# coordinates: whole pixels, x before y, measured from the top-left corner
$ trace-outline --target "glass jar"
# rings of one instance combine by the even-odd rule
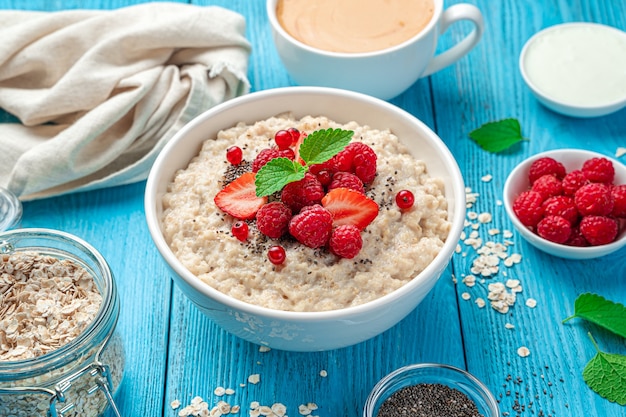
[[[363,417],[376,417],[383,403],[394,393],[408,386],[420,384],[441,384],[461,392],[475,404],[480,414],[485,417],[500,417],[498,403],[486,386],[476,378],[464,370],[449,365],[430,363],[424,363],[410,365],[397,369],[380,380],[372,390],[365,403]]]
[[[100,307],[92,321],[69,343],[33,359],[9,361],[0,361],[0,416],[7,417],[91,417],[102,416],[109,405],[116,416],[120,416],[114,401],[115,394],[122,380],[124,369],[124,359],[123,344],[116,330],[120,307],[119,297],[113,276],[105,259],[89,244],[74,236],[63,232],[46,229],[19,229],[0,233],[0,257],[17,252],[32,251],[42,255],[68,260],[81,266],[92,276],[96,287],[102,298]]]
[[[21,220],[22,212],[22,205],[19,199],[10,191],[4,188],[0,187],[0,232],[16,227]]]

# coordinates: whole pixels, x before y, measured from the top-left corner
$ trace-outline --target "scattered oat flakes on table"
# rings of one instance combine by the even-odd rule
[[[530,351],[527,347],[523,346],[522,346],[517,349],[517,354],[521,357],[526,357],[530,355]]]

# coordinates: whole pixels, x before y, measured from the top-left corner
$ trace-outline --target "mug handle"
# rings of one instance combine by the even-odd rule
[[[439,23],[439,34],[443,34],[449,27],[453,23],[462,20],[468,20],[474,23],[475,28],[464,38],[455,45],[442,53],[435,56],[429,64],[422,75],[424,77],[436,72],[450,65],[458,60],[468,53],[479,41],[484,30],[484,24],[483,17],[479,9],[473,5],[465,3],[461,3],[450,6],[442,14]]]

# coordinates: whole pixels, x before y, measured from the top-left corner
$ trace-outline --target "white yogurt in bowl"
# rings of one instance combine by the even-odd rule
[[[550,109],[563,114],[576,117],[593,117],[606,115],[619,110],[626,106],[626,32],[602,24],[577,22],[555,25],[539,32],[528,40],[520,55],[520,71],[525,81],[540,102]]]

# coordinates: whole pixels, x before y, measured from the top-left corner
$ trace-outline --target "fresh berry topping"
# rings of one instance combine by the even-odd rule
[[[247,223],[243,221],[236,221],[232,226],[231,231],[234,237],[243,242],[247,239],[249,231],[249,227]]]
[[[580,232],[589,243],[594,246],[607,244],[614,241],[618,232],[618,225],[616,220],[608,217],[603,216],[589,215],[591,216],[586,216],[581,220],[580,227]]]
[[[267,255],[270,262],[275,265],[279,265],[283,263],[286,259],[286,254],[285,250],[282,246],[277,245],[270,247],[268,250],[268,255]]]
[[[279,150],[283,150],[291,147],[294,140],[291,132],[287,130],[279,130],[274,137],[275,142]],[[298,136],[299,138],[299,133]]]
[[[357,175],[347,172],[338,172],[333,175],[332,180],[328,187],[329,191],[336,188],[346,188],[354,190],[364,194],[364,188],[363,183]]]
[[[361,193],[345,188],[337,188],[328,192],[322,199],[322,205],[331,213],[334,226],[347,225],[353,225],[362,230],[376,218],[379,210],[378,204]]]
[[[597,157],[586,160],[583,164],[582,171],[587,179],[592,182],[598,182],[608,184],[612,184],[614,179],[615,171],[612,162],[606,158],[601,157]]]
[[[301,243],[312,248],[318,248],[326,245],[330,237],[332,230],[332,225],[333,221],[331,213],[320,205],[315,205],[303,207],[299,214],[293,216],[289,224],[289,233]]]
[[[577,190],[574,197],[576,206],[579,212],[583,216],[591,215],[606,216],[612,212],[614,204],[611,194],[611,189],[608,185],[600,183],[590,183],[583,186]]]
[[[324,195],[324,188],[316,176],[310,173],[306,173],[304,178],[299,181],[288,183],[283,189],[281,193],[281,201],[291,209],[293,213],[297,213],[304,207],[319,203]]]
[[[361,142],[351,142],[340,152],[328,161],[322,164],[317,164],[311,167],[311,172],[314,173],[323,169],[327,169],[331,172],[348,172],[353,173],[358,176],[364,184],[368,184],[374,180],[376,173],[376,166],[377,156],[371,147]]]
[[[522,193],[514,200],[512,208],[519,220],[527,227],[535,227],[541,219],[543,215],[543,208],[542,204],[543,200],[542,195],[535,191],[529,190]]]
[[[281,150],[273,148],[267,148],[262,150],[261,150],[253,162],[252,167],[252,172],[258,172],[266,163],[275,158],[284,157],[289,159],[294,160],[295,156],[294,152],[291,148],[287,149]]]
[[[589,182],[584,173],[580,170],[573,170],[565,175],[562,181],[563,194],[570,196],[574,196],[576,191],[581,187]]]
[[[611,215],[618,218],[626,218],[626,184],[613,186],[611,192],[614,203],[613,209]]]
[[[579,214],[573,198],[568,196],[561,195],[548,198],[548,199],[543,202],[544,216],[559,216],[564,218],[572,225],[577,223],[579,218]]]
[[[561,244],[566,242],[570,238],[571,232],[571,226],[569,221],[559,216],[550,215],[545,217],[537,224],[537,234],[543,238],[552,242]]]
[[[332,253],[340,257],[350,259],[354,258],[358,254],[362,247],[362,238],[359,230],[356,226],[350,225],[343,225],[335,228],[332,233],[329,242],[329,247]]]
[[[295,156],[294,160],[304,165],[304,161],[300,157],[299,151],[302,144],[307,136],[307,132],[299,132],[299,137],[292,143],[294,151],[295,151]]]
[[[218,192],[214,199],[215,204],[223,211],[238,219],[243,220],[253,219],[258,211],[267,201],[267,197],[256,197],[255,174],[248,171],[230,183],[224,188]]]
[[[233,165],[238,165],[241,163],[243,154],[242,149],[237,146],[230,146],[226,151],[226,157],[227,161]]]
[[[323,186],[329,186],[332,181],[333,177],[333,173],[326,169],[323,169],[321,170],[315,174],[314,174]]]
[[[566,173],[566,170],[563,164],[549,157],[544,157],[536,160],[532,163],[529,169],[528,179],[532,185],[536,180],[544,175],[552,175],[562,180]]]
[[[360,142],[352,142],[345,148],[353,154],[352,164],[354,173],[361,179],[364,184],[368,184],[372,182],[376,175],[376,165],[377,157],[372,148],[365,144]]]
[[[276,239],[279,238],[288,231],[289,222],[292,215],[291,209],[281,202],[275,201],[277,202],[270,202],[259,209],[256,215],[256,224],[259,231],[268,237]]]
[[[555,196],[562,194],[562,189],[561,180],[554,176],[549,174],[546,174],[536,179],[532,185],[531,189],[537,192],[541,195],[544,200],[550,197]]]
[[[395,199],[396,203],[401,210],[406,210],[412,207],[414,203],[414,196],[412,192],[408,190],[400,190],[396,195]]]
[[[291,144],[292,146],[297,144],[300,139],[306,137],[307,135],[306,133],[302,132],[300,132],[296,127],[292,127],[286,130],[291,134],[292,138],[292,142]]]

